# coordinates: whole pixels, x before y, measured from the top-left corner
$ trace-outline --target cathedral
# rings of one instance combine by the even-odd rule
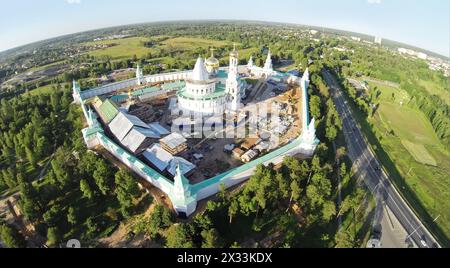
[[[191,74],[186,80],[186,87],[177,93],[178,101],[178,108],[185,114],[207,116],[215,115],[230,112],[237,112],[241,104],[241,100],[245,93],[245,82],[240,79],[238,68],[238,52],[235,47],[230,53],[228,71],[219,68],[219,60],[215,58],[213,52],[210,58],[205,60],[199,57]]]

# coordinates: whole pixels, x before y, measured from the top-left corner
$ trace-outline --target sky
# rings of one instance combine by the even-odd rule
[[[254,20],[293,23],[316,26],[320,26],[363,33],[397,41],[429,50],[450,57],[450,0],[281,0],[125,0],[4,0],[1,6],[2,10],[0,18],[0,51],[37,41],[57,36],[89,30],[135,23],[178,20],[221,19],[244,20]]]

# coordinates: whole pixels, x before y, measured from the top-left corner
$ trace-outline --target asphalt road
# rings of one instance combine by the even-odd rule
[[[355,165],[358,174],[363,178],[366,185],[375,196],[376,199],[389,208],[405,230],[409,237],[404,237],[405,241],[410,238],[419,248],[434,247],[439,247],[438,243],[417,217],[394,187],[381,165],[365,141],[362,133],[352,116],[350,109],[346,104],[340,88],[334,77],[328,72],[324,70],[323,75],[326,82],[330,88],[334,102],[343,122],[343,129],[348,147],[348,154]],[[390,232],[382,231],[382,235],[389,235]],[[427,245],[421,244],[423,240]]]

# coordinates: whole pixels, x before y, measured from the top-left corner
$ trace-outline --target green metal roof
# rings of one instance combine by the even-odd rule
[[[185,87],[186,83],[183,81],[177,81],[179,82],[166,83],[161,87],[165,90],[171,91],[172,90],[177,90],[182,88]]]
[[[226,85],[220,83],[216,83],[216,89],[213,93],[202,96],[199,97],[199,96],[188,93],[186,89],[185,88],[181,90],[177,93],[179,97],[186,98],[184,99],[199,100],[207,100],[216,99],[222,97],[226,95]]]
[[[161,90],[161,88],[159,87],[147,87],[139,90],[137,90],[133,92],[132,93],[133,96],[139,96],[150,93],[153,93]]]
[[[119,112],[118,106],[112,101],[109,99],[107,99],[100,105],[99,110],[99,114],[106,124],[108,124],[116,117]]]
[[[111,101],[112,100],[116,102],[120,102],[124,101],[128,98],[128,94],[122,94],[118,95],[115,95],[111,97]]]
[[[220,78],[226,78],[228,77],[228,73],[224,70],[219,70],[217,73],[217,77]]]

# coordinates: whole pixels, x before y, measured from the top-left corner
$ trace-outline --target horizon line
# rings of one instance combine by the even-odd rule
[[[88,29],[59,35],[38,40],[27,43],[3,50],[0,50],[0,55],[8,52],[9,51],[19,49],[24,47],[42,42],[49,41],[59,38],[85,33],[108,29],[122,27],[129,27],[135,25],[155,24],[160,23],[192,22],[245,22],[249,23],[253,22],[267,24],[273,23],[277,23],[287,25],[321,28],[323,29],[343,31],[345,32],[376,37],[380,37],[369,33],[361,32],[356,32],[349,30],[341,29],[309,24],[305,24],[289,22],[275,21],[252,20],[238,19],[213,19],[185,20],[181,19],[179,20],[172,20],[150,21],[133,23],[116,25],[98,28]],[[419,47],[419,46],[381,37],[382,39],[397,43],[402,44],[419,49],[447,58],[447,60],[450,60],[450,46],[449,49],[449,54],[445,55],[440,53],[426,48]]]

